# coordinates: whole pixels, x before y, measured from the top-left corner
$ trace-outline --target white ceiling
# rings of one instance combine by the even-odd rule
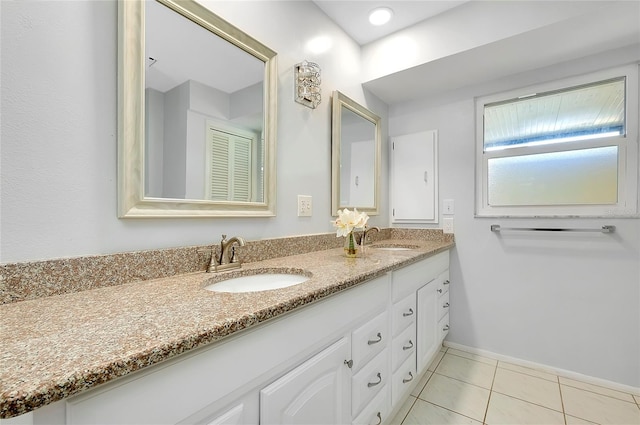
[[[610,1],[603,9],[576,14],[571,18],[561,20],[554,24],[531,30],[468,50],[459,52],[362,83],[365,87],[388,104],[397,104],[498,80],[510,76],[617,49],[630,48],[635,59],[640,61],[640,0]],[[362,46],[441,14],[454,14],[468,6],[469,1],[446,0],[442,1],[420,0],[409,1],[393,0],[311,0],[349,35]],[[382,27],[374,27],[368,23],[368,13],[379,5],[394,9],[394,17],[390,23]],[[586,5],[592,0],[585,0]]]
[[[437,15],[465,3],[470,0],[414,0],[410,1],[398,0],[388,0],[384,1],[374,0],[311,0],[322,10],[352,38],[362,46],[397,31]],[[394,13],[391,21],[383,26],[374,26],[369,23],[368,18],[369,12],[378,7],[386,7],[392,9]]]
[[[152,57],[154,61],[147,59],[145,82],[147,87],[153,88],[163,93],[189,80],[193,80],[229,94],[261,82],[264,75],[264,63],[260,60],[234,46],[230,43],[191,21],[178,13],[155,1],[145,1],[145,54],[147,58]],[[219,57],[224,57],[226,61],[221,61]]]

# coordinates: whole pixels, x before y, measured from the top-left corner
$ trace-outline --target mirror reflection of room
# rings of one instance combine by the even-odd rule
[[[370,215],[379,215],[380,193],[381,131],[380,124],[381,118],[365,107],[339,91],[334,91],[332,95],[332,214],[336,214],[338,210],[346,208],[355,208]]]
[[[341,184],[340,191],[340,205],[353,205],[363,207],[375,207],[375,124],[364,119],[344,106],[341,111],[341,137],[340,180]]]
[[[264,92],[264,62],[156,1],[145,1],[145,177],[145,196],[153,198],[198,199],[217,201],[260,202],[264,200],[263,171],[264,167],[264,122],[263,118]]]

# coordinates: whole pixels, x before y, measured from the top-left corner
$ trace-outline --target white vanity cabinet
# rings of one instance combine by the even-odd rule
[[[394,334],[392,364],[393,370],[392,403],[394,408],[403,401],[438,352],[444,336],[439,330],[440,320],[448,321],[448,315],[441,314],[443,309],[438,303],[444,302],[444,287],[447,288],[446,298],[448,298],[448,283],[444,285],[444,279],[448,280],[449,254],[447,251],[424,260],[392,272],[392,327]],[[443,298],[438,297],[442,294]]]
[[[354,287],[204,347],[197,349],[16,418],[12,422],[35,425],[90,424],[262,424],[292,423],[371,424],[389,423],[436,354],[448,328],[448,276],[449,252],[445,251]]]

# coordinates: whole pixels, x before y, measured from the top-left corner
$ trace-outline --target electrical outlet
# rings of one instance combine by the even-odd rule
[[[312,197],[304,195],[298,195],[298,201],[297,203],[298,207],[297,209],[299,217],[308,217],[312,216]]]
[[[444,199],[443,202],[443,214],[449,215],[453,215],[454,213],[454,200],[452,199]]]
[[[453,234],[454,232],[454,221],[453,217],[444,217],[443,220],[443,233],[448,234]]]

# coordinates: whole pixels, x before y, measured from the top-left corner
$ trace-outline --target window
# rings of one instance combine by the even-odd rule
[[[477,99],[476,104],[477,129],[476,216],[635,216],[638,211],[638,66],[634,65],[587,76]]]

